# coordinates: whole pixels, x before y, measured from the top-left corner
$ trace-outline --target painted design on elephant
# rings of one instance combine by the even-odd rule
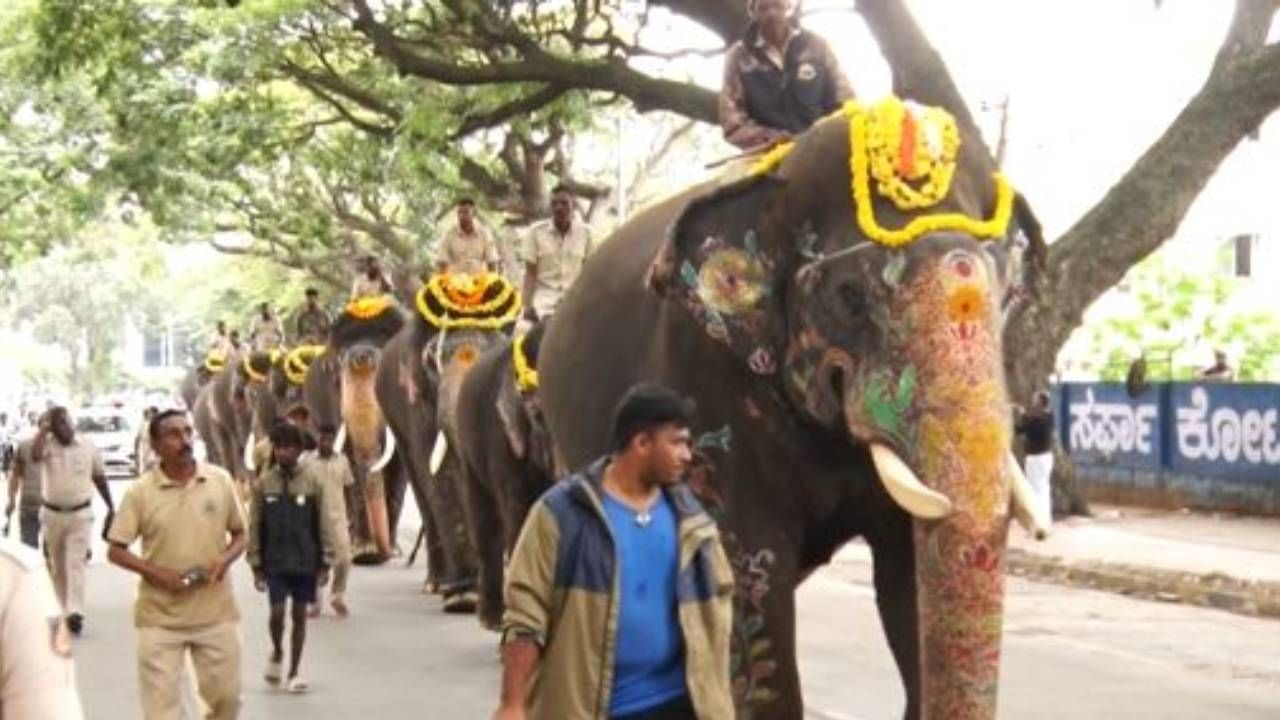
[[[397,378],[398,384],[404,393],[409,404],[414,405],[419,401],[421,394],[415,376],[416,369],[411,355],[405,355],[401,360],[397,374]]]
[[[771,375],[777,372],[777,363],[772,353],[769,349],[762,347],[757,347],[748,358],[748,367],[755,373],[759,375]]]
[[[874,426],[903,447],[914,446],[912,424],[907,421],[907,415],[915,398],[917,383],[917,372],[914,365],[907,365],[898,375],[895,381],[891,370],[881,369],[874,371],[867,380],[863,404],[866,415]]]
[[[730,677],[732,694],[737,718],[748,720],[753,717],[756,709],[775,701],[780,697],[777,691],[770,687],[770,681],[779,668],[773,657],[772,643],[766,632],[766,601],[771,589],[770,575],[777,556],[771,549],[762,549],[752,552],[742,549],[736,537],[731,533],[724,533],[725,550],[732,559],[736,585],[733,603],[734,617],[730,645]]]
[[[701,300],[710,308],[721,314],[736,315],[752,310],[768,292],[767,277],[762,263],[749,251],[733,248],[725,248],[715,252],[707,258],[698,274],[697,292]]]
[[[993,716],[996,704],[1000,640],[1002,629],[1002,601],[1004,587],[1006,524],[974,536],[969,528],[940,524],[932,529],[917,525],[915,533],[917,543],[924,543],[923,563],[917,572],[921,618],[930,618],[920,626],[925,629],[921,642],[932,650],[924,654],[931,666],[922,668],[922,677],[941,677],[944,672],[952,679],[943,696],[926,685],[922,691],[924,704],[931,716],[964,718]]]

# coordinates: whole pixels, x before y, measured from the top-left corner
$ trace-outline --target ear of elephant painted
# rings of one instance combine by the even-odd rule
[[[346,427],[345,423],[341,423],[335,437],[334,446],[334,452],[337,454],[341,454],[344,450],[346,439]]]
[[[384,437],[383,454],[370,469],[370,473],[379,472],[391,461],[396,449],[396,444],[394,436],[389,427],[384,429]]]
[[[952,508],[952,503],[947,497],[925,486],[915,474],[895,452],[884,445],[872,444],[870,450],[875,467],[886,490],[892,499],[905,511],[917,518],[931,520],[943,518],[949,514]]]
[[[244,467],[251,473],[256,473],[257,469],[254,461],[255,435],[251,430],[246,441],[243,459]]]
[[[1048,534],[1049,518],[1044,518],[1034,500],[1034,494],[1026,477],[1013,454],[1007,452],[1006,457],[1007,472],[1010,478],[1012,503],[1015,516],[1026,531],[1038,540],[1044,540]]]
[[[429,468],[431,475],[436,475],[443,463],[448,451],[448,441],[444,431],[438,431],[437,436],[430,455]]]

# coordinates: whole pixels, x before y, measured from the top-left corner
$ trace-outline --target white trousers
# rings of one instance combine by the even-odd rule
[[[1052,494],[1050,481],[1054,463],[1053,453],[1049,452],[1035,455],[1027,455],[1025,463],[1025,474],[1035,496],[1034,500],[1038,510],[1047,522],[1051,522],[1052,518],[1051,506],[1052,502]]]

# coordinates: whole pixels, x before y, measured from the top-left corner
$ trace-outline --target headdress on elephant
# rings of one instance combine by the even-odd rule
[[[217,374],[223,371],[225,368],[227,360],[225,353],[218,349],[214,349],[207,352],[202,364],[205,370],[212,374]]]
[[[368,340],[380,345],[393,337],[404,325],[405,317],[399,306],[388,296],[382,296],[387,300],[379,306],[378,313],[361,315],[345,312],[338,315],[330,333],[330,346],[337,348],[345,348],[356,342]]]
[[[306,376],[312,362],[317,357],[323,354],[327,350],[325,345],[303,345],[293,349],[286,354],[281,362],[281,368],[286,378],[292,385],[301,386],[305,384]]]
[[[419,290],[415,297],[415,305],[420,317],[432,327],[443,330],[466,329],[502,330],[512,325],[518,320],[523,305],[514,285],[498,274],[485,272],[477,274],[442,273],[432,276]]]

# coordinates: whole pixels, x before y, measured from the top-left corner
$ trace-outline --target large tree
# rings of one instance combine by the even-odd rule
[[[500,201],[519,200],[536,206],[546,168],[570,176],[560,140],[598,104],[624,99],[639,111],[663,110],[700,121],[714,121],[714,93],[671,71],[669,65],[640,63],[642,59],[679,57],[687,51],[657,51],[641,45],[648,16],[627,17],[609,3],[495,3],[484,0],[431,0],[395,2],[279,0],[221,11],[224,28],[258,28],[232,35],[259,49],[267,41],[279,52],[258,54],[252,88],[287,80],[333,110],[334,118],[371,137],[389,138],[391,145],[455,160],[449,175]],[[1223,160],[1280,105],[1280,45],[1265,41],[1278,5],[1274,0],[1236,0],[1234,16],[1204,85],[1129,169],[1060,237],[1052,238],[1038,295],[1016,312],[1007,329],[1011,383],[1016,397],[1025,398],[1052,370],[1057,353],[1090,304],[1171,235]],[[902,0],[854,0],[890,67],[896,93],[949,108],[973,140],[981,135],[947,67]],[[85,43],[103,43],[105,18],[141,2],[79,2],[44,0],[46,58],[73,62]],[[682,16],[710,30],[724,45],[733,40],[746,22],[742,0],[655,0],[653,6]],[[152,13],[137,11],[136,23],[182,4],[175,1],[149,3]],[[459,142],[472,137],[477,153],[458,153]],[[143,38],[136,56],[153,58]]]

